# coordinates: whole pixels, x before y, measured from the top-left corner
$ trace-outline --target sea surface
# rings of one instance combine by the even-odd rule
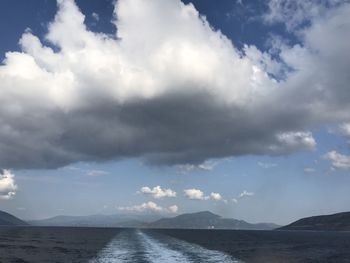
[[[160,230],[138,229],[106,228],[33,227],[0,227],[0,262],[77,262],[100,263],[129,262],[157,262],[161,263],[184,262],[219,262],[223,263],[254,262],[265,262],[269,263],[278,262],[350,262],[350,232],[323,232],[301,231],[254,231],[232,230]]]

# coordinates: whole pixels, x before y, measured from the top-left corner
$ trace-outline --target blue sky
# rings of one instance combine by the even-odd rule
[[[348,1],[266,1],[200,0],[194,1],[164,0],[120,0],[115,3],[107,0],[13,1],[0,2],[0,57],[3,62],[0,67],[0,166],[4,169],[0,178],[0,208],[26,219],[44,218],[61,214],[76,215],[126,213],[158,213],[165,217],[182,213],[209,210],[224,216],[255,222],[271,222],[285,224],[301,217],[349,210],[350,128],[349,66],[350,62],[348,42],[350,35],[350,5]]]

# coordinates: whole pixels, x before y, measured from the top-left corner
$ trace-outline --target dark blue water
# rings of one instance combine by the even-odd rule
[[[266,262],[270,263],[279,262],[350,262],[350,232],[312,232],[262,231],[198,230],[148,230],[105,228],[22,227],[0,227],[0,262],[79,262],[98,263],[131,262],[139,263],[148,262],[210,262]]]

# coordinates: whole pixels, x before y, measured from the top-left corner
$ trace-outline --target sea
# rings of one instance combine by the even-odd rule
[[[151,262],[163,263],[184,262],[212,263],[267,262],[267,263],[282,262],[350,262],[350,232],[276,231],[214,230],[164,229],[93,228],[75,227],[0,227],[0,262],[76,262],[99,263],[130,262],[136,263]]]

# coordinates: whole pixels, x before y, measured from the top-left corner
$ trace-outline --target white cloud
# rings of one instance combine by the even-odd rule
[[[239,195],[238,197],[241,198],[254,196],[254,193],[253,192],[249,192],[245,190],[240,194]]]
[[[154,198],[158,199],[166,197],[176,197],[176,192],[170,189],[163,189],[159,186],[155,186],[152,190],[150,187],[145,186],[141,188],[140,192],[144,194],[148,194],[152,196]]]
[[[177,213],[178,211],[178,206],[177,205],[173,205],[168,207],[168,211],[171,213]]]
[[[231,201],[236,204],[239,203],[239,200],[246,197],[250,197],[256,195],[252,192],[249,192],[245,190],[236,197],[238,198],[232,198]]]
[[[297,149],[301,147],[301,145],[308,149],[314,149],[316,145],[316,141],[315,140],[310,132],[303,132],[297,131],[299,132],[290,132],[278,134],[278,140],[279,140],[284,143],[282,144],[288,145],[292,150],[293,148]]]
[[[266,52],[261,52],[256,46],[252,46],[244,45],[243,51],[247,58],[249,58],[254,64],[258,65],[265,71],[277,77],[278,76],[283,76],[285,69],[286,71],[285,65],[282,64],[273,59],[271,54],[270,54]]]
[[[310,167],[306,167],[305,169],[304,167],[304,172],[307,173],[313,173],[317,170],[314,168]]]
[[[194,171],[212,171],[217,164],[217,162],[211,161],[206,161],[200,164],[185,164],[177,165],[176,167],[180,173],[186,174]]]
[[[339,125],[339,129],[342,135],[347,139],[347,142],[350,146],[350,122],[346,122],[348,123],[341,123],[343,124]]]
[[[7,200],[12,198],[15,196],[17,188],[18,188],[15,182],[15,176],[11,171],[7,170],[2,170],[4,171],[0,172],[0,200]]]
[[[222,196],[218,193],[211,192],[213,193],[210,194],[210,198],[213,200],[218,201],[222,201],[223,200]]]
[[[124,211],[134,212],[134,211],[138,212],[149,211],[155,212],[159,212],[163,210],[164,209],[155,203],[150,201],[151,202],[144,203],[140,205],[129,206],[123,207],[118,207],[119,210]]]
[[[107,171],[101,170],[97,170],[91,169],[91,170],[80,168],[82,167],[72,166],[65,166],[67,167],[63,167],[63,169],[71,171],[76,172],[82,173],[88,176],[95,177],[107,175],[111,174]]]
[[[118,207],[118,210],[122,211],[131,212],[145,212],[149,211],[154,212],[160,213],[158,212],[177,213],[178,209],[179,208],[175,205],[167,207],[169,208],[164,208],[155,203],[151,201],[148,202],[144,203],[143,203],[140,205],[128,206],[124,206]]]
[[[197,164],[209,159],[248,154],[265,155],[283,155],[294,151],[314,149],[316,143],[311,133],[307,131],[316,126],[337,122],[349,122],[350,95],[348,91],[350,60],[350,4],[346,1],[326,0],[308,1],[270,1],[270,22],[286,22],[290,30],[298,29],[296,33],[301,43],[295,45],[279,44],[274,55],[262,52],[253,46],[246,46],[244,52],[239,51],[221,32],[215,31],[191,4],[185,5],[179,0],[116,0],[115,14],[116,36],[111,37],[105,34],[89,31],[84,23],[84,16],[72,0],[59,0],[59,10],[50,25],[44,42],[28,30],[20,37],[21,52],[8,52],[0,68],[0,163],[3,167],[24,168],[59,167],[80,161],[113,160],[128,157],[139,157],[148,163],[159,165]],[[278,81],[267,73],[278,74],[288,68],[283,79]]]
[[[85,170],[75,166],[69,165],[71,166],[66,166],[61,169],[63,169],[72,171],[85,172],[87,171]]]
[[[216,201],[221,201],[226,203],[228,201],[224,199],[223,198],[220,193],[211,192],[210,195],[206,196],[202,190],[196,189],[192,188],[194,189],[185,189],[184,191],[184,195],[188,198],[194,200],[208,200],[210,199]]]
[[[191,189],[185,189],[184,192],[185,196],[189,198],[189,199],[196,200],[206,200],[210,198],[206,196],[205,196],[203,192],[201,190],[197,189],[193,189],[195,188]]]
[[[100,15],[95,12],[94,11],[91,15],[92,17],[95,21],[99,21],[100,17],[98,16]]]
[[[302,26],[306,22],[311,21],[317,17],[325,14],[328,8],[337,6],[341,3],[346,2],[342,0],[269,0],[268,2],[269,12],[264,15],[264,20],[269,23],[273,23],[277,22],[285,24],[286,28],[290,31],[292,31]]]
[[[329,152],[323,156],[326,159],[330,161],[333,168],[336,169],[342,169],[346,170],[350,169],[350,156],[341,154],[335,151],[331,151]]]
[[[296,99],[294,94],[304,94],[304,81],[295,83],[294,79],[280,84],[265,72],[273,65],[277,71],[279,65],[269,56],[256,52],[248,56],[239,52],[221,32],[215,31],[191,4],[185,5],[179,0],[122,0],[116,1],[115,20],[118,35],[113,37],[88,30],[84,23],[84,16],[72,0],[59,0],[56,17],[49,25],[48,32],[44,42],[28,30],[20,39],[21,52],[8,52],[0,70],[1,91],[0,96],[0,154],[0,162],[3,166],[29,168],[58,167],[80,161],[119,159],[125,157],[140,157],[148,163],[172,165],[203,163],[206,159],[248,154],[285,154],[294,151],[312,148],[315,144],[311,134],[306,132],[313,123],[314,115],[305,105],[314,104],[314,96],[303,95],[305,102]],[[295,65],[313,55],[305,49],[306,56],[297,56],[297,63],[293,58],[298,49],[293,47],[282,54],[285,62]],[[340,40],[347,34],[336,35],[336,43],[348,43]],[[309,72],[302,73],[302,80],[310,80]],[[313,65],[326,65],[325,61],[312,61]],[[199,169],[210,170],[213,166],[199,165]],[[324,85],[333,82],[326,79],[320,84]],[[328,25],[326,33],[333,34]],[[261,120],[270,124],[261,126]],[[284,109],[280,110],[279,104],[285,105]],[[334,74],[322,75],[328,78]],[[288,127],[284,125],[288,117]]]
[[[350,137],[350,123],[344,123],[340,125],[340,130],[343,135],[347,137]]]
[[[89,176],[94,177],[108,175],[109,173],[109,172],[101,170],[88,170],[90,171],[86,171],[86,174]]]
[[[258,165],[263,168],[267,169],[272,168],[277,166],[277,165],[276,163],[272,163],[258,162]]]
[[[212,192],[210,195],[210,198],[215,201],[220,201],[225,203],[229,202],[227,200],[223,198],[221,194],[219,193]]]

